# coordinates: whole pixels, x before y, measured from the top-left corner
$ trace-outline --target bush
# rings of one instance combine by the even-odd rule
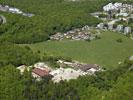
[[[101,39],[101,37],[97,35],[96,34],[96,39]]]
[[[117,42],[122,43],[124,41],[120,38],[116,40]]]

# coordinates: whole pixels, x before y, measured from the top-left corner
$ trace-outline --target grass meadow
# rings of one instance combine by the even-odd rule
[[[106,68],[112,69],[118,66],[118,62],[123,61],[124,61],[125,58],[130,56],[133,55],[133,40],[119,33],[111,32],[102,32],[101,35],[101,39],[90,41],[92,42],[82,41],[50,41],[33,44],[27,45],[35,52],[40,51],[40,54],[43,55],[45,51],[48,55],[57,56],[69,57],[75,60],[81,61],[82,62],[94,64],[98,64],[105,67]],[[120,39],[123,41],[121,43],[116,41]]]

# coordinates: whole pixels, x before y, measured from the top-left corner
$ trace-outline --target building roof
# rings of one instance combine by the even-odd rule
[[[80,69],[84,71],[86,71],[92,68],[97,69],[98,69],[98,65],[94,64],[87,64],[80,66]]]
[[[41,77],[47,76],[49,73],[48,71],[37,68],[36,68],[32,70],[32,72],[40,76]]]

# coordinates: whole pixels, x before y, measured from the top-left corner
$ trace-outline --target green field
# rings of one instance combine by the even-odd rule
[[[37,52],[39,50],[41,53],[42,56],[44,53],[45,52],[54,56],[59,56],[70,57],[75,60],[81,61],[82,62],[91,63],[95,64],[95,63],[103,66],[107,68],[111,68],[111,69],[116,67],[117,66],[119,61],[123,61],[126,57],[133,55],[133,40],[129,39],[129,38],[118,33],[108,32],[102,32],[101,37],[101,39],[92,41],[91,42],[83,41],[59,41],[61,42],[55,41],[51,41],[38,43],[29,45],[33,51]],[[118,42],[115,40],[119,39],[120,38],[124,41],[121,43]]]

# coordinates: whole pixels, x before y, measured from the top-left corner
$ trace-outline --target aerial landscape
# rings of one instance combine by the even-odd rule
[[[0,0],[0,100],[133,100],[133,0]]]

